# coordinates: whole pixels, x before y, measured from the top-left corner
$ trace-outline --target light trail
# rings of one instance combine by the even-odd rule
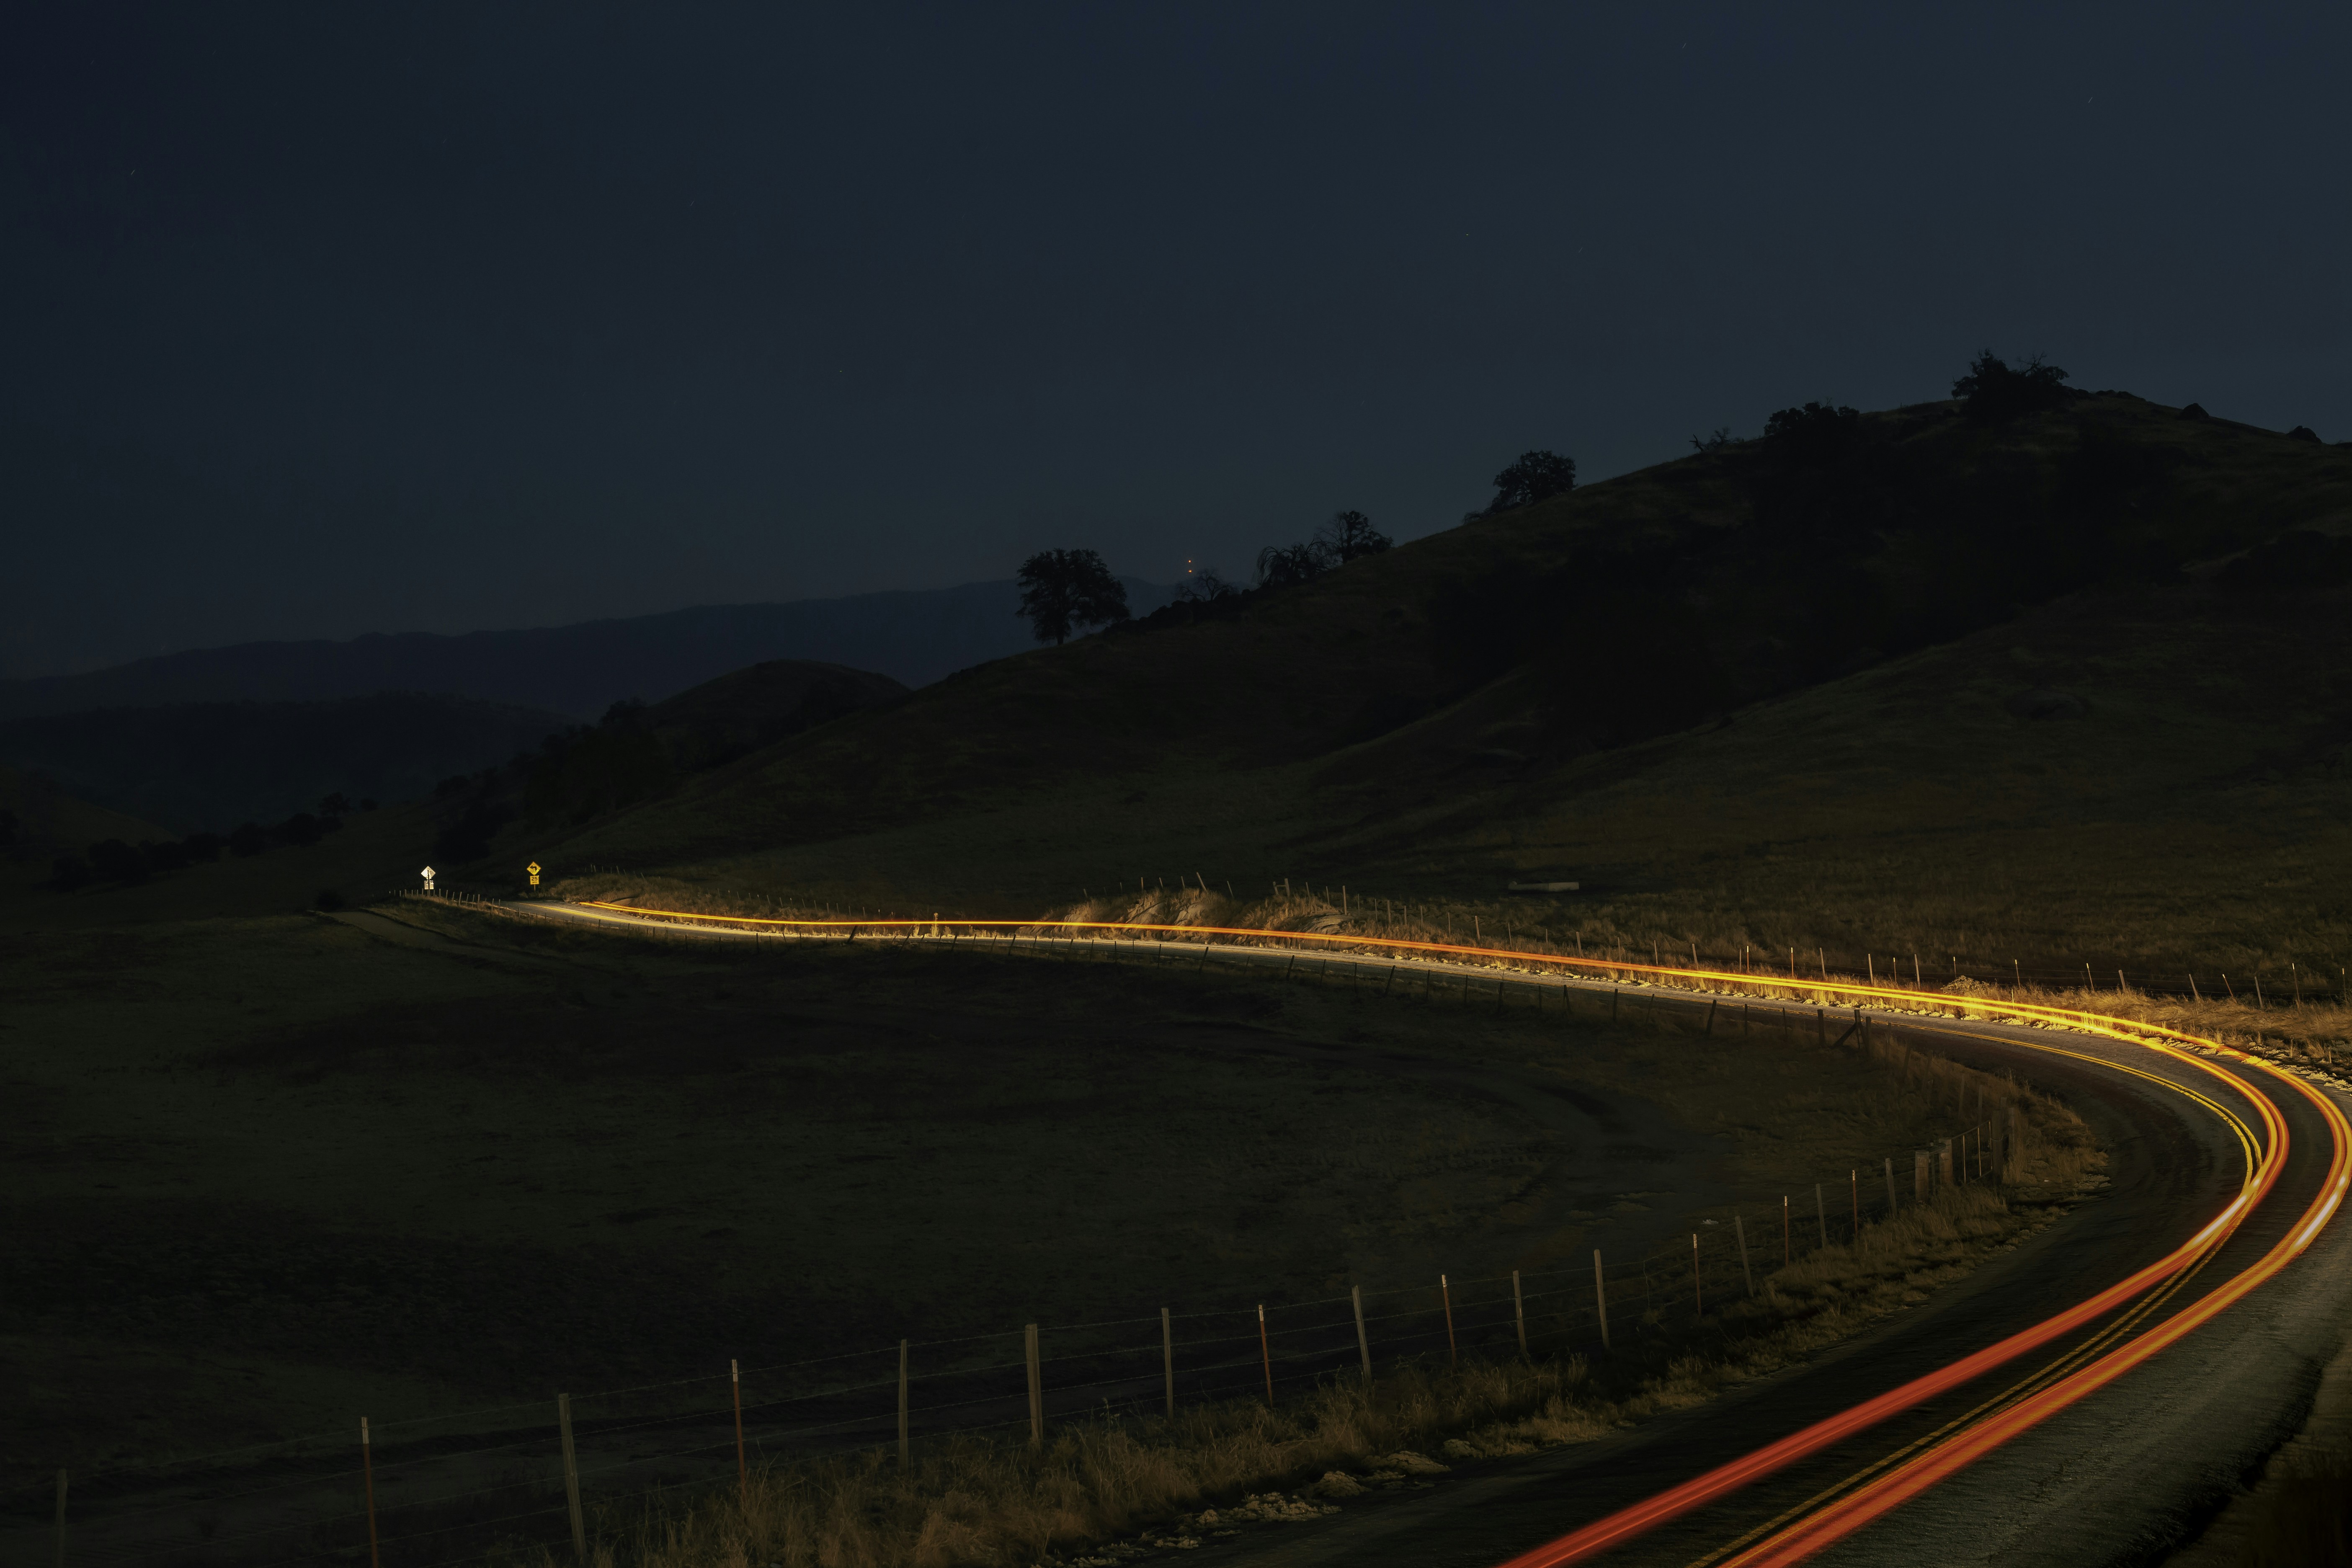
[[[1948,1364],[1507,1561],[1502,1568],[1554,1568],[1599,1555],[1696,1509],[1700,1508],[2063,1337],[2197,1264],[2232,1233],[2277,1183],[2288,1146],[2285,1125],[2275,1107],[2261,1096],[2249,1096],[2265,1131],[2260,1158],[2251,1163],[2238,1194],[2222,1210],[2173,1251],[2118,1282],[2052,1317]],[[2002,1042],[2063,1054],[2150,1079],[2156,1076],[2086,1055],[2024,1041]],[[2236,1087],[2243,1087],[2221,1068],[2196,1058],[2184,1057],[2191,1065]]]
[[[2250,1163],[2237,1195],[2171,1253],[2081,1302],[1979,1352],[1517,1557],[1500,1568],[1552,1568],[1594,1556],[2050,1343],[2205,1262],[2276,1186],[2290,1143],[2276,1103],[2209,1058],[2221,1057],[2290,1085],[2320,1110],[2334,1141],[2327,1180],[2292,1232],[2252,1266],[2163,1322],[1843,1495],[1825,1508],[1723,1563],[1722,1568],[1775,1568],[1812,1555],[2150,1358],[2273,1278],[2305,1250],[2340,1206],[2352,1173],[2352,1124],[2328,1099],[2268,1062],[2220,1042],[2157,1025],[2075,1008],[1952,995],[1898,986],[1536,953],[1480,945],[1258,928],[1055,920],[811,920],[700,914],[591,900],[583,905],[631,918],[810,933],[870,931],[935,933],[1042,931],[1256,942],[1534,969],[1617,983],[1622,975],[1678,981],[1794,1005],[1838,998],[1910,1013],[2056,1026],[2151,1050],[2224,1083],[2252,1104],[2265,1135],[2256,1141],[2242,1121],[2208,1097],[2129,1065],[2025,1039],[2000,1038],[2000,1044],[2062,1055],[2158,1082],[2196,1100],[2233,1124]],[[2046,1368],[2010,1390],[2031,1387],[2053,1369]]]
[[[2315,1106],[2328,1124],[2335,1142],[2326,1179],[2296,1226],[2254,1264],[2167,1321],[2086,1366],[1842,1497],[1813,1515],[1725,1563],[1724,1568],[1774,1568],[1801,1562],[1858,1530],[2174,1344],[2275,1276],[2304,1251],[2340,1206],[2352,1176],[2352,1125],[2335,1103],[2298,1079],[2257,1058],[2246,1058],[2263,1070],[2284,1080]]]

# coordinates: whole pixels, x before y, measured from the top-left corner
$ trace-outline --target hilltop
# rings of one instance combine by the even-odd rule
[[[1351,881],[1389,898],[1448,899],[1561,932],[1844,950],[1943,943],[2171,951],[2216,932],[2283,956],[2336,941],[2315,867],[2344,853],[2327,821],[2352,678],[2338,649],[2340,537],[2352,532],[2352,452],[2108,393],[1999,422],[1944,402],[1819,423],[1813,439],[1739,441],[1416,542],[1298,588],[1170,608],[1086,642],[999,662],[756,753],[563,837],[533,835],[530,851],[555,866],[616,865],[704,886],[865,905],[1030,911],[1137,877]],[[2289,858],[2303,889],[2232,915],[2198,900],[2213,877]],[[1531,870],[1588,880],[1593,895],[1543,907],[1505,903],[1502,884]],[[2087,932],[2088,910],[2128,907],[2138,928]],[[1950,904],[1950,875],[1977,890]]]

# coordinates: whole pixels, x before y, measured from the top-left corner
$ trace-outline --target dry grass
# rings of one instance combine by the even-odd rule
[[[1202,1528],[1197,1510],[1294,1487],[1349,1496],[1349,1482],[1328,1480],[1332,1471],[1380,1472],[1393,1454],[1429,1450],[1456,1460],[1510,1457],[1594,1439],[1659,1413],[1690,1407],[1740,1382],[1791,1363],[1927,1297],[2048,1215],[1981,1185],[1958,1189],[1762,1278],[1759,1293],[1692,1323],[1649,1312],[1616,1359],[1594,1369],[1581,1358],[1408,1366],[1384,1374],[1371,1390],[1340,1378],[1283,1407],[1242,1400],[1183,1411],[1174,1420],[1111,1417],[1057,1426],[1042,1448],[967,1436],[927,1442],[905,1473],[882,1450],[763,1468],[741,1500],[728,1493],[654,1507],[612,1531],[594,1552],[600,1567],[945,1568],[1038,1563],[1129,1536],[1161,1544]],[[2092,1159],[2054,1154],[2047,1173],[2089,1171]]]
[[[2239,1559],[2248,1568],[2344,1568],[2352,1563],[2352,1456],[2330,1452],[2305,1460],[2294,1473],[2276,1479],[2266,1487],[2260,1511]]]

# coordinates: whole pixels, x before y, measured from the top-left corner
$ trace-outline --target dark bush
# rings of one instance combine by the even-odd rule
[[[1238,585],[1225,580],[1213,567],[1191,575],[1176,588],[1172,602],[1179,604],[1209,604],[1233,597],[1244,592]]]
[[[1963,401],[1967,416],[1975,422],[1993,423],[2052,408],[2066,401],[2071,393],[2063,385],[2069,374],[2035,355],[2018,367],[2011,366],[1987,349],[1970,363],[1969,372],[1954,383],[1951,395]]]
[[[436,856],[446,861],[457,862],[478,859],[488,853],[494,835],[512,818],[513,813],[487,802],[478,801],[470,804],[457,820],[445,827],[436,837]]]
[[[258,824],[248,822],[240,825],[231,832],[227,838],[227,846],[233,856],[250,857],[261,854],[268,847],[268,833]]]
[[[470,782],[466,774],[446,776],[436,784],[433,792],[436,798],[446,798],[463,792]]]
[[[1494,478],[1496,494],[1486,510],[1487,516],[1534,503],[1571,491],[1576,481],[1576,465],[1573,459],[1545,448],[1525,453]]]
[[[1854,452],[1860,440],[1860,414],[1853,408],[1810,402],[1801,407],[1784,408],[1769,416],[1764,437],[1766,457],[1785,467],[1806,468],[1830,467]]]
[[[0,848],[11,847],[16,843],[19,823],[13,811],[0,809]]]
[[[147,857],[137,848],[119,839],[110,839],[90,845],[86,852],[90,869],[99,880],[134,883],[146,880],[150,870]]]
[[[2321,439],[2314,429],[2306,426],[2298,425],[2287,432],[2288,438],[2317,444],[2321,444]]]
[[[187,864],[207,864],[217,860],[226,845],[226,841],[219,836],[209,832],[199,832],[183,839],[180,846]]]
[[[55,859],[49,886],[59,892],[74,891],[89,885],[94,879],[89,864],[79,855],[68,855]]]
[[[1341,564],[1384,552],[1392,547],[1392,541],[1375,528],[1366,514],[1354,510],[1344,510],[1335,514],[1318,528],[1311,542],[1329,560]]]
[[[1325,552],[1312,541],[1288,546],[1269,546],[1261,551],[1256,563],[1259,587],[1276,589],[1296,586],[1315,580],[1329,570],[1333,563]]]
[[[143,841],[136,847],[151,873],[162,874],[183,869],[191,862],[192,857],[184,841]]]
[[[344,901],[338,890],[331,887],[320,889],[314,896],[311,907],[320,911],[330,911],[343,909]]]

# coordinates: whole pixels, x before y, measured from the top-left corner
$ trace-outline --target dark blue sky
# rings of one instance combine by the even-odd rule
[[[0,23],[0,498],[13,601],[0,666],[23,674],[247,637],[503,626],[1006,575],[1032,548],[1087,543],[1131,574],[1171,581],[1190,556],[1234,571],[1343,506],[1406,538],[1450,525],[1520,449],[1555,446],[1595,479],[1676,455],[1690,435],[1812,397],[1876,407],[1942,395],[1974,349],[2048,353],[2087,387],[2118,386],[2261,424],[2352,437],[2347,324],[2349,7],[2030,5],[877,7],[67,6],[32,3]]]

